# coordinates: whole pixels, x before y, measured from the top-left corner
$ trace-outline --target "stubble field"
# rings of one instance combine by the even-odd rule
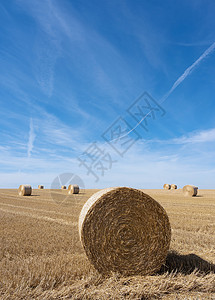
[[[171,249],[166,262],[158,274],[144,277],[138,276],[122,277],[118,274],[112,274],[108,277],[102,277],[89,263],[80,243],[78,233],[78,217],[84,203],[97,190],[87,190],[77,195],[71,195],[67,197],[67,191],[33,190],[32,197],[23,197],[17,196],[17,190],[9,190],[0,189],[0,299],[11,299],[215,299],[215,190],[199,190],[199,196],[191,198],[185,198],[181,190],[143,190],[161,204],[166,210],[170,219],[172,234]]]

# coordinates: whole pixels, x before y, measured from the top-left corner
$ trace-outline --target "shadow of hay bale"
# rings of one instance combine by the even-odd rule
[[[166,272],[172,273],[170,272],[181,273],[187,275],[192,273],[193,271],[197,271],[202,274],[206,274],[211,273],[209,272],[215,273],[215,265],[209,262],[194,254],[182,255],[176,252],[176,251],[172,251],[168,253],[167,258],[165,263],[161,268],[158,274],[162,274]]]

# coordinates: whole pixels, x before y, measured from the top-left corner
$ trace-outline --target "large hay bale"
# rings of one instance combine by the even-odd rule
[[[18,194],[21,196],[30,196],[32,192],[32,188],[31,185],[20,185],[18,190]]]
[[[163,187],[164,189],[169,190],[171,188],[170,184],[164,184]]]
[[[44,189],[44,186],[42,185],[38,185],[38,189]]]
[[[171,189],[177,189],[177,185],[175,184],[171,184]]]
[[[79,235],[87,256],[90,261],[99,272],[106,274],[112,272],[118,272],[124,275],[130,275],[139,274],[143,275],[152,274],[159,270],[165,261],[170,244],[171,234],[171,230],[169,220],[165,211],[161,205],[148,195],[139,190],[125,187],[119,187],[117,188],[110,188],[99,191],[89,198],[83,207],[79,217]]]
[[[79,192],[79,186],[76,184],[72,185],[69,185],[68,188],[68,193],[71,194],[78,194]]]
[[[67,186],[63,185],[62,184],[61,189],[66,189],[66,187]]]
[[[190,196],[188,197],[196,196],[198,192],[198,187],[191,185],[187,185],[183,187],[183,192],[185,196]]]

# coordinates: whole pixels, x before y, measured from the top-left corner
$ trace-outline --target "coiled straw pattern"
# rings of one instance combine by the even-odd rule
[[[175,184],[171,184],[171,189],[177,189],[177,185]]]
[[[191,185],[187,185],[183,187],[183,191],[184,195],[189,197],[196,196],[198,192],[198,187]]]
[[[18,191],[19,196],[30,196],[32,192],[32,188],[31,185],[20,185]]]
[[[170,184],[164,184],[163,187],[164,189],[169,190],[171,188]]]
[[[86,252],[87,257],[97,270],[102,273],[118,272],[124,275],[142,274],[140,275],[152,274],[160,269],[161,266],[165,261],[171,238],[171,230],[169,220],[165,211],[161,205],[148,195],[139,190],[123,187],[118,188],[110,188],[102,190],[90,197],[83,207],[79,217],[79,233],[82,244]]]
[[[79,194],[79,186],[76,184],[72,185],[69,185],[68,188],[68,193],[71,194]]]

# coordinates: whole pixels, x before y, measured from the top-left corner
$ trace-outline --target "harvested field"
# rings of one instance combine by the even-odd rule
[[[88,261],[79,241],[78,228],[78,217],[84,203],[96,190],[87,190],[76,195],[68,195],[67,190],[51,191],[56,194],[53,201],[49,190],[33,190],[31,197],[22,197],[18,196],[17,190],[8,190],[0,189],[0,299],[7,299],[215,299],[215,258],[215,190],[199,190],[197,197],[186,198],[181,190],[142,190],[161,204],[168,213],[172,229],[171,250],[164,265],[158,273],[152,276],[136,276],[124,277],[114,273],[109,277],[101,276]]]

